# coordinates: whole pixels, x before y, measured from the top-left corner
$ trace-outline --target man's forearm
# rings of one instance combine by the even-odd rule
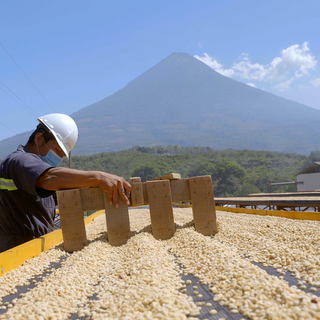
[[[37,181],[36,186],[48,190],[59,190],[75,188],[94,187],[98,187],[101,180],[101,175],[99,171],[85,171],[66,168],[51,168],[42,174]]]
[[[107,200],[110,205],[114,203],[115,207],[119,209],[119,194],[123,202],[129,205],[129,197],[131,188],[130,184],[121,177],[100,171],[86,171],[64,168],[50,168],[39,177],[36,183],[36,187],[48,190],[59,190],[77,188],[94,187],[98,187],[103,191],[107,193]]]

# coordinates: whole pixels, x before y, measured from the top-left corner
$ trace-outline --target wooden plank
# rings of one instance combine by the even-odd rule
[[[146,182],[143,182],[142,185],[143,193],[144,205],[148,205],[149,204],[149,200],[147,186]]]
[[[80,189],[82,208],[83,211],[93,211],[100,210],[105,208],[104,203],[103,191],[99,188],[97,187],[95,188],[86,188]]]
[[[190,191],[193,211],[193,215],[195,227],[196,231],[204,235],[211,235],[217,233],[216,215],[211,176],[201,176],[199,177],[195,177],[189,178]]]
[[[174,180],[181,179],[181,175],[178,173],[171,173],[160,177],[149,180],[147,181],[163,180]]]
[[[191,199],[189,184],[189,179],[182,179],[178,180],[170,180],[170,184],[172,199],[173,202],[186,201],[190,201]],[[149,204],[149,200],[147,186],[146,182],[142,182],[143,202],[144,206]]]
[[[190,188],[189,183],[189,179],[182,179],[180,180],[171,180],[170,183],[172,197],[172,201],[175,202],[190,201],[191,199]]]
[[[315,192],[309,191],[311,192],[305,192],[307,191],[302,192],[296,191],[298,192],[292,192],[274,193],[260,193],[248,194],[247,197],[270,197],[297,197],[297,198],[301,197],[320,196],[320,192],[318,191],[313,191]]]
[[[100,210],[105,208],[104,203],[103,193],[100,188],[96,187],[97,188],[86,188],[80,189],[81,196],[82,206],[83,211],[93,211]],[[176,202],[183,201],[190,201],[191,199],[189,187],[189,179],[178,179],[176,180],[170,180],[170,184],[172,196],[172,201]],[[132,181],[132,186],[131,197],[130,201],[131,205],[148,205],[149,202],[146,181],[136,185],[135,183],[142,179],[139,177],[134,177]]]
[[[175,231],[175,227],[173,215],[172,202],[170,184],[169,180],[148,181],[146,182],[148,194],[150,214],[151,218],[151,224],[153,236],[157,239],[165,240],[171,238]]]
[[[129,179],[129,183],[131,184],[130,200],[130,204],[133,206],[145,205],[144,204],[143,189],[140,177],[134,177]]]
[[[135,206],[144,205],[144,197],[142,183],[140,182],[136,182],[131,184],[130,202],[132,206]]]
[[[80,189],[72,189],[70,190],[66,190],[58,191],[57,194],[58,203],[60,216],[60,220],[62,231],[64,243],[64,247],[67,252],[71,252],[83,249],[87,244],[87,240],[85,227],[84,222],[83,211],[84,211],[82,207]]]
[[[113,246],[119,246],[125,244],[131,236],[129,217],[128,208],[120,198],[119,201],[119,207],[117,210],[113,205],[109,205],[107,199],[107,193],[104,194],[106,216],[107,228],[108,242]]]

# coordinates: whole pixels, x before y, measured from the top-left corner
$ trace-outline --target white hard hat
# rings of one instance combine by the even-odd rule
[[[61,148],[67,157],[69,158],[69,153],[76,143],[78,138],[78,129],[76,124],[73,119],[69,116],[64,114],[53,113],[51,114],[45,115],[37,118],[38,121],[46,126],[53,135]]]

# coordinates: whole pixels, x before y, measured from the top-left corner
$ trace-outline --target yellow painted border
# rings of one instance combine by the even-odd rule
[[[216,207],[216,210],[221,211],[226,211],[236,213],[245,213],[249,214],[262,215],[275,216],[293,219],[300,220],[313,220],[320,221],[320,212],[316,212],[296,211],[291,211],[269,210],[265,210],[251,209],[243,208],[221,207]]]
[[[262,215],[275,216],[293,219],[300,220],[311,220],[320,221],[320,212],[316,212],[296,211],[291,211],[271,210],[249,209],[245,208],[223,207],[217,206],[215,207],[217,211],[226,211],[236,213],[245,213],[249,214]],[[191,205],[177,203],[173,203],[174,206],[184,208],[188,208],[193,206]]]
[[[61,242],[63,238],[61,228],[41,237],[30,241],[6,251],[0,254],[0,276],[11,270],[16,268],[28,260],[37,256],[42,252],[46,251]],[[320,212],[306,212],[290,211],[268,210],[249,209],[243,208],[221,207],[216,207],[216,210],[221,211],[225,211],[237,213],[243,213],[259,215],[275,216],[300,220],[313,220],[320,221]],[[99,210],[84,219],[85,226],[87,225],[100,215],[106,211],[103,210]],[[191,207],[191,205],[179,205],[178,203],[174,203],[175,206],[184,207]]]
[[[37,256],[42,252],[46,251],[52,247],[60,243],[63,240],[61,228],[52,232],[40,237],[27,242],[4,252],[0,253],[0,277],[7,272],[18,267],[26,261]],[[100,209],[84,219],[85,226],[87,225],[100,215],[106,211]]]

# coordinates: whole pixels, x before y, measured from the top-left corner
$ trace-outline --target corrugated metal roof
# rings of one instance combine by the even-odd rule
[[[301,171],[296,174],[296,176],[300,174],[304,173],[310,169],[310,168],[320,166],[320,162],[314,162],[314,163],[310,165]]]

